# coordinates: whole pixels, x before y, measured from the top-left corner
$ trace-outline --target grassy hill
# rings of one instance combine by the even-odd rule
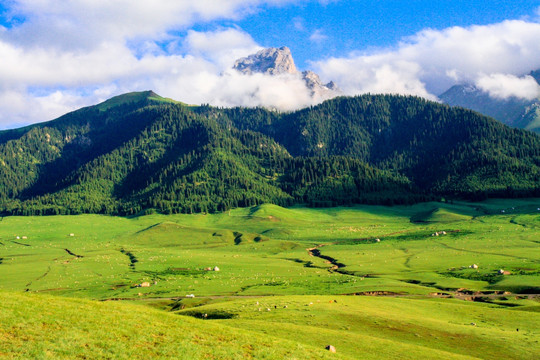
[[[411,216],[411,221],[415,222],[438,223],[445,223],[457,221],[461,221],[470,220],[472,217],[466,214],[463,214],[458,212],[450,211],[444,208],[434,208],[434,209],[416,214],[412,218]],[[470,213],[470,208],[467,212]]]

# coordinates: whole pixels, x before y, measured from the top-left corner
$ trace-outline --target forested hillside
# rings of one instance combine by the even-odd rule
[[[122,95],[95,106],[75,111],[56,120],[19,129],[0,132],[0,211],[7,214],[64,214],[85,213],[132,214],[153,209],[163,212],[212,212],[267,202],[283,205],[303,203],[313,206],[327,206],[358,203],[410,203],[442,196],[450,197],[483,198],[490,196],[531,196],[540,194],[540,137],[527,131],[513,129],[471,111],[446,106],[412,97],[381,95],[337,98],[297,112],[283,114],[263,109],[194,107],[162,98],[151,91]]]

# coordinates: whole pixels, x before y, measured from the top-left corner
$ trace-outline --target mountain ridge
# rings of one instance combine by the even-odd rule
[[[522,99],[515,97],[510,97],[503,99],[495,98],[485,91],[472,84],[459,84],[453,86],[438,97],[445,103],[452,106],[459,106],[473,110],[494,118],[510,126],[529,130],[540,134],[540,98],[530,100]],[[532,71],[527,75],[532,77],[540,86],[540,69],[535,71]]]
[[[17,130],[9,136],[0,131],[0,210],[4,214],[106,213],[111,214],[131,214],[150,209],[166,212],[192,212],[221,211],[233,207],[272,203],[284,206],[300,203],[316,206],[331,206],[358,203],[409,203],[441,197],[484,198],[488,196],[531,196],[540,193],[540,141],[536,135],[522,130],[511,129],[493,120],[468,110],[450,107],[414,97],[383,95],[367,95],[355,97],[339,97],[296,112],[279,113],[260,108],[216,108],[208,106],[191,106],[163,99],[155,93],[128,93],[110,103],[101,111],[99,105],[78,110],[52,121]]]

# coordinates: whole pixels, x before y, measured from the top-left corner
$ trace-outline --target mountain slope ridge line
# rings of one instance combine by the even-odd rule
[[[260,108],[218,108],[207,106],[191,106],[163,98],[151,91],[121,95],[103,103],[67,114],[59,119],[25,128],[0,132],[0,214],[35,215],[94,213],[133,215],[153,210],[165,213],[189,213],[212,212],[267,203],[285,206],[304,204],[311,206],[351,205],[356,203],[379,204],[408,204],[445,197],[479,200],[489,197],[540,196],[540,137],[527,131],[512,129],[494,120],[469,110],[454,108],[411,96],[373,95],[334,98],[319,105],[288,113],[280,113]]]

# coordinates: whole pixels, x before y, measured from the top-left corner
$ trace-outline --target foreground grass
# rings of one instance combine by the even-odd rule
[[[0,358],[43,359],[142,359],[159,358],[182,359],[247,359],[251,358],[264,359],[313,359],[342,358],[335,355],[330,358],[323,346],[316,348],[276,337],[185,317],[181,317],[141,306],[108,302],[103,303],[54,297],[0,292]]]
[[[334,344],[340,353],[352,358],[405,358],[409,359],[470,357],[485,359],[501,358],[512,359],[536,359],[540,349],[540,313],[520,311],[506,307],[448,299],[417,299],[386,297],[346,296],[290,296],[258,299],[245,299],[208,305],[179,311],[179,313],[194,316],[205,314],[210,317],[231,317],[217,322],[240,328],[298,341],[303,344],[315,346],[326,342]]]
[[[220,300],[218,302],[170,313],[124,302],[99,302],[42,295],[0,292],[0,358],[68,359],[81,358],[104,359],[137,359],[160,358],[203,359],[350,359],[354,358],[377,359],[491,359],[497,357],[511,359],[535,359],[540,349],[539,313],[447,299],[419,299],[340,296],[294,296]],[[338,354],[331,354],[324,349],[330,343],[338,349]]]

